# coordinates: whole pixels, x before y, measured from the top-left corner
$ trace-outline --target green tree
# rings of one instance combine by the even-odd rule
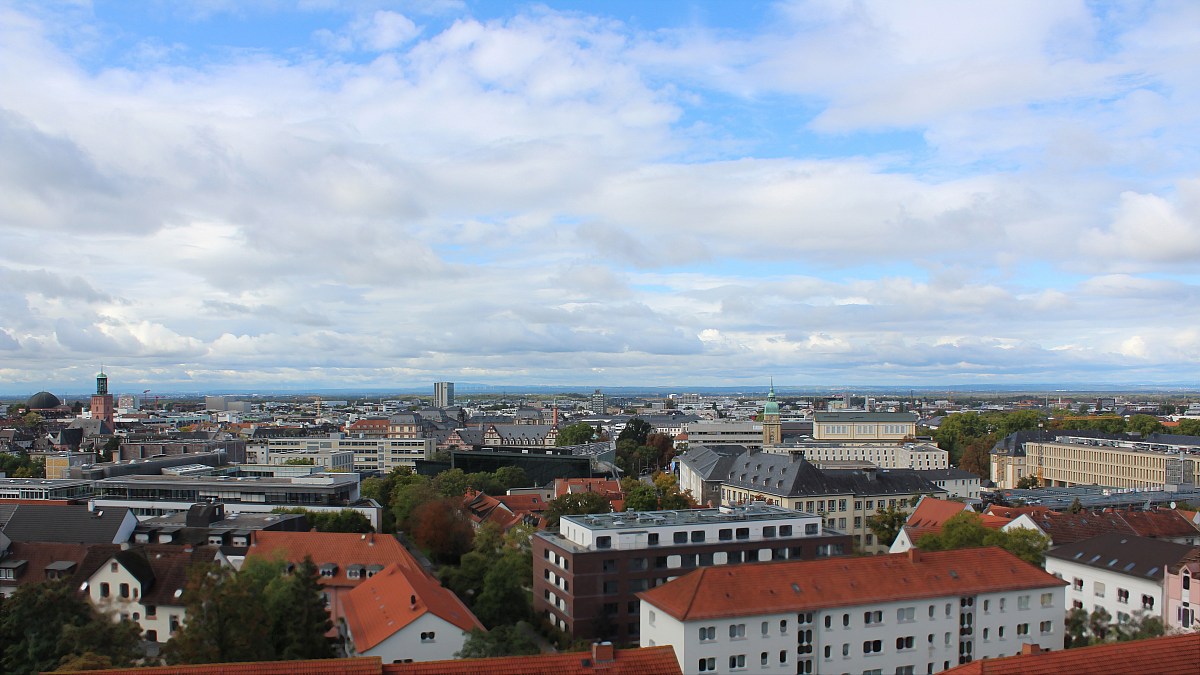
[[[1179,419],[1179,424],[1172,432],[1179,435],[1200,436],[1200,419],[1191,418]]]
[[[332,644],[325,636],[333,627],[319,580],[319,569],[310,557],[306,557],[290,575],[277,574],[267,583],[264,593],[273,627],[270,635],[274,641],[274,658],[282,660],[315,659],[332,658],[336,655]]]
[[[336,511],[314,511],[300,507],[279,507],[272,509],[272,513],[304,515],[311,528],[319,532],[366,533],[375,531],[366,515],[352,509],[343,509]]]
[[[528,619],[531,614],[531,598],[526,586],[532,580],[532,563],[527,554],[514,550],[507,550],[499,558],[495,559],[485,574],[480,592],[471,609],[483,624],[490,627],[516,623]]]
[[[1067,612],[1065,622],[1066,633],[1065,648],[1070,648],[1084,646],[1088,645],[1087,632],[1087,622],[1088,616],[1086,610],[1079,608],[1072,608]]]
[[[1076,514],[1081,513],[1084,509],[1081,501],[1079,497],[1075,497],[1069,507],[1069,512],[1072,514]]]
[[[908,512],[896,507],[889,506],[886,510],[877,510],[875,514],[868,517],[866,522],[868,527],[875,535],[879,545],[884,546],[889,546],[895,541],[908,517]]]
[[[505,466],[498,468],[494,474],[497,483],[501,492],[506,492],[511,489],[518,488],[530,487],[532,482],[523,468],[516,466]]]
[[[550,501],[544,513],[544,517],[548,528],[557,528],[560,516],[606,513],[611,512],[611,504],[605,496],[599,493],[588,491],[586,492],[565,494]]]
[[[1018,489],[1035,489],[1040,487],[1037,477],[1031,474],[1030,475],[1024,476],[1018,479],[1015,487]]]
[[[971,511],[964,511],[948,519],[943,525],[940,532],[924,534],[916,544],[922,550],[935,551],[992,546],[1000,547],[1031,564],[1041,566],[1049,543],[1048,539],[1035,530],[1017,529],[1006,531],[984,527],[981,516]]]
[[[461,499],[469,486],[469,482],[467,476],[462,469],[455,468],[443,471],[435,476],[432,481],[432,485],[436,492],[443,497],[455,499]]]
[[[473,629],[459,652],[455,654],[455,658],[463,659],[474,658],[487,658],[509,656],[532,655],[540,653],[539,647],[520,626],[500,625],[488,631]]]
[[[965,412],[946,416],[934,435],[938,447],[948,452],[951,464],[957,466],[968,444],[973,440],[980,439],[988,436],[990,432],[986,421],[975,412]]]
[[[86,600],[64,581],[20,585],[13,595],[0,601],[0,672],[18,674],[54,670],[63,662],[85,659],[106,662],[122,667],[132,665],[141,655],[139,651],[140,627],[128,621],[115,623],[97,613]]]
[[[556,446],[569,446],[585,444],[591,442],[596,433],[596,429],[584,422],[570,425],[559,430],[556,440]]]
[[[638,417],[634,417],[629,420],[625,427],[618,436],[618,443],[622,441],[630,441],[635,446],[641,446],[646,444],[647,437],[655,430],[652,425]]]
[[[396,526],[406,532],[411,531],[412,524],[411,520],[413,512],[422,504],[439,498],[439,494],[433,487],[428,477],[415,474],[400,476],[396,482],[391,499],[391,507]]]
[[[651,511],[658,510],[659,504],[659,498],[656,488],[646,483],[638,482],[638,484],[624,491],[625,496],[624,503],[626,511]]]
[[[1138,414],[1130,417],[1126,423],[1126,430],[1130,432],[1134,432],[1144,435],[1142,436],[1163,432],[1165,428],[1163,424],[1154,416],[1142,414]]]
[[[316,464],[313,458],[291,458],[284,461],[285,465],[305,465],[312,466]]]

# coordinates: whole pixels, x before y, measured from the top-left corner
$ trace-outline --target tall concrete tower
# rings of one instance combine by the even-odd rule
[[[90,410],[92,418],[103,420],[109,432],[115,431],[113,416],[114,408],[114,400],[112,394],[108,390],[108,378],[102,369],[96,378],[96,393],[91,397]]]

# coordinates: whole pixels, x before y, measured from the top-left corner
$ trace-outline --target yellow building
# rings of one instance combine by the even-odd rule
[[[1061,486],[1092,485],[1121,488],[1160,488],[1167,484],[1180,485],[1200,485],[1200,443],[1194,446],[1175,446],[1118,439],[1103,439],[1069,436],[1061,434],[1051,441],[1033,441],[1025,443],[1025,475],[1037,476],[1043,485]]]

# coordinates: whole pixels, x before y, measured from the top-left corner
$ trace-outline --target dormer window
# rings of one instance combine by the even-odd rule
[[[324,563],[319,568],[319,573],[321,577],[330,578],[334,577],[338,568],[337,564],[331,563]]]

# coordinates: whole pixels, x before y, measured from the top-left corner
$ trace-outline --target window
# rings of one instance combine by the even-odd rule
[[[952,609],[952,603],[945,603],[945,616],[950,618]],[[1003,598],[1001,601],[1001,610],[1003,610]]]
[[[855,516],[853,519],[853,525],[856,529],[862,526],[862,516]]]
[[[813,615],[812,611],[807,613],[801,613],[797,614],[797,623],[802,625],[809,624],[813,623]]]
[[[1097,597],[1105,597],[1105,593],[1106,589],[1104,583],[1097,581],[1094,584],[1094,595]]]
[[[678,544],[682,544],[687,543],[687,532],[680,531],[673,534],[673,539],[674,543]]]
[[[870,654],[882,652],[882,640],[869,640],[863,642],[863,654]]]
[[[616,559],[606,559],[602,561],[602,571],[606,573],[617,572],[617,563]]]
[[[1017,625],[1016,632],[1018,636],[1027,636],[1029,633],[1029,623],[1022,623]]]
[[[998,626],[998,636],[1001,640],[1005,639],[1005,628],[1004,626],[1000,626],[999,628]]]
[[[1044,635],[1053,633],[1053,621],[1042,621],[1039,625],[1040,632]]]
[[[1191,586],[1191,579],[1190,575],[1185,571],[1181,578],[1182,590],[1189,590]]]
[[[1077,600],[1073,600],[1075,601],[1072,601],[1072,608],[1077,609],[1083,609],[1083,605],[1082,601]]]
[[[787,650],[780,650],[779,655],[779,664],[787,664]]]
[[[826,629],[832,628],[831,627],[832,619],[831,615],[826,615],[824,618],[824,625]]]
[[[839,510],[842,511],[846,511],[847,509],[847,500],[845,499],[840,499],[839,502]]]
[[[779,537],[788,537],[792,536],[793,532],[793,526],[789,525],[780,525],[779,528]]]
[[[915,620],[915,607],[910,607],[906,608],[897,608],[897,622],[910,622]]]
[[[1084,583],[1081,578],[1073,578],[1073,590],[1080,592],[1083,590]]]
[[[650,626],[655,626],[656,618],[656,613],[651,609],[648,613],[648,622]]]
[[[715,657],[705,658],[699,659],[698,666],[698,672],[711,672],[716,670],[715,665],[716,661]]]
[[[179,629],[180,625],[180,619],[178,615],[171,615],[169,618],[169,630],[172,635]]]
[[[629,561],[629,569],[632,571],[645,571],[648,567],[648,558],[631,558]]]
[[[114,572],[114,573],[118,571],[118,563],[116,562],[111,562],[110,565],[110,572]]]
[[[145,635],[147,641],[154,642],[158,642],[157,634],[157,630],[147,630]]]
[[[1043,593],[1040,597],[1040,603],[1043,608],[1050,608],[1053,604],[1053,593]]]
[[[711,641],[715,640],[715,626],[699,627],[699,639],[703,642]]]
[[[435,633],[436,632],[432,631],[420,633],[420,639],[422,643],[427,643],[435,641]]]
[[[849,643],[844,643],[842,646],[842,656],[845,657],[849,657],[849,650],[850,646]]]
[[[769,653],[764,651],[760,655],[760,666],[767,666],[769,663]]]
[[[843,627],[849,627],[850,623],[850,616],[848,613],[844,613],[842,619]]]
[[[649,546],[657,546],[659,543],[659,533],[649,533],[648,536],[647,542]]]
[[[914,649],[914,636],[907,636],[905,637],[896,637],[896,650],[909,649]]]
[[[1018,610],[1028,610],[1030,606],[1030,595],[1022,595],[1018,597]]]
[[[769,625],[770,625],[768,621],[763,621],[761,624],[761,633],[763,637],[768,636],[769,632]]]
[[[731,624],[729,627],[729,637],[732,639],[740,639],[745,637],[745,624]]]
[[[603,587],[603,593],[606,595],[616,595],[618,592],[618,581],[605,581]]]
[[[864,622],[866,625],[870,625],[882,623],[882,611],[877,610],[875,611],[870,611],[864,612]]]
[[[705,532],[701,530],[691,531],[691,541],[694,543],[700,543],[705,541]]]
[[[157,609],[156,605],[145,605],[146,615],[147,618],[155,618]]]
[[[982,637],[985,642],[989,639],[989,634],[990,630],[988,627],[984,627],[982,631]]]
[[[1117,599],[1118,603],[1124,604],[1128,604],[1129,596],[1129,592],[1127,589],[1117,588]]]
[[[1145,595],[1145,593],[1142,597],[1142,603],[1143,609],[1149,610],[1153,610],[1154,606],[1154,597],[1150,595]]]
[[[781,620],[779,624],[780,634],[787,634],[787,620]]]
[[[729,655],[729,666],[730,670],[745,669],[745,654],[739,655]]]
[[[805,523],[805,535],[815,535],[819,533],[819,524],[815,523]]]
[[[935,609],[934,605],[929,605],[928,610],[928,615],[930,619],[933,619],[935,614]]]
[[[596,538],[596,545],[598,549],[606,549],[611,548],[611,536],[600,536]]]
[[[776,526],[764,526],[762,532],[762,536],[765,538],[774,538],[776,535]]]
[[[718,535],[719,541],[729,541],[733,539],[733,532],[731,528],[724,528],[719,530]]]
[[[999,611],[1003,613],[1006,609],[1006,598],[1000,598],[998,603],[999,605]]]
[[[105,582],[101,582],[100,587],[100,597],[104,598],[109,597],[110,593],[110,588],[109,583]]]
[[[827,645],[824,648],[824,658],[827,660],[831,658],[831,646]]]

